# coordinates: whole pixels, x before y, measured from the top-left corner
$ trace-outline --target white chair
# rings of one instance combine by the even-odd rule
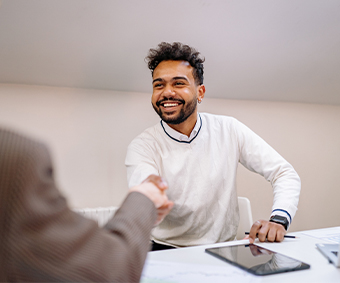
[[[238,197],[238,203],[240,215],[240,220],[236,237],[237,240],[242,240],[245,236],[245,232],[249,232],[251,227],[253,223],[253,220],[252,215],[250,202],[248,198],[244,197]]]

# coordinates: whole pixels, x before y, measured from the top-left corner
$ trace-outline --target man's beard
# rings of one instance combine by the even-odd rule
[[[184,100],[172,99],[165,99],[156,103],[157,107],[152,103],[153,108],[163,121],[169,124],[176,125],[181,123],[187,120],[196,109],[197,105],[197,98],[193,98],[192,100],[186,103]],[[164,101],[180,101],[183,105],[181,110],[180,111],[177,116],[171,117],[167,117],[167,115],[163,113],[159,103],[163,102]]]

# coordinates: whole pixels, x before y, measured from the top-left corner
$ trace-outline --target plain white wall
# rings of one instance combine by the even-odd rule
[[[141,93],[126,93],[115,91],[91,90],[20,85],[0,84],[0,125],[16,129],[33,137],[43,140],[49,145],[55,165],[56,180],[63,193],[68,197],[70,205],[74,208],[119,205],[126,195],[127,189],[126,173],[124,162],[127,146],[132,139],[146,128],[160,121],[152,108],[149,94]],[[340,226],[340,187],[338,181],[340,153],[340,106],[308,104],[210,99],[208,90],[199,111],[227,115],[235,117],[252,129],[270,144],[294,166],[302,179],[302,191],[300,199],[299,209],[291,227],[290,231],[336,226]],[[238,175],[238,191],[240,196],[247,196],[251,201],[254,219],[267,219],[271,211],[272,199],[272,190],[270,185],[263,177],[248,171],[240,165]]]

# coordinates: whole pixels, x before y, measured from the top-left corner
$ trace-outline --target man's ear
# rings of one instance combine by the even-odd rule
[[[198,90],[197,99],[200,101],[202,101],[204,97],[205,93],[205,88],[204,84],[202,84],[198,86]]]

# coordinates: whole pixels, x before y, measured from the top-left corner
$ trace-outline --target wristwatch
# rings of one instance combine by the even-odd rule
[[[286,231],[287,231],[289,223],[288,219],[285,217],[277,215],[273,215],[270,219],[270,220],[268,221],[273,222],[283,225]]]

